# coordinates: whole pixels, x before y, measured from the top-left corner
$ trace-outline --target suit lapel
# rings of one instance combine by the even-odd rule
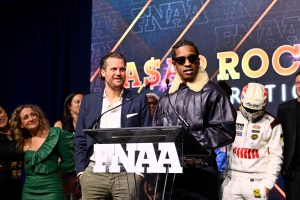
[[[291,132],[287,133],[289,136],[289,141],[284,145],[288,144],[287,147],[289,150],[286,152],[292,152],[287,155],[285,167],[288,168],[286,169],[290,168],[291,163],[295,149],[296,134],[297,118],[297,99],[294,99],[288,106],[287,113],[285,114],[290,115],[289,117],[290,120],[288,121],[286,126],[288,126],[287,131],[289,131]]]
[[[97,93],[95,101],[96,109],[95,107],[97,115],[96,117],[100,115],[102,112],[103,99],[103,95],[104,91],[102,90],[98,93]]]
[[[297,119],[297,100],[296,98],[293,102],[292,109],[293,109],[291,113],[293,113],[293,117],[292,115],[293,121],[293,127],[295,131],[294,135],[295,134],[296,136],[297,122],[298,124]]]
[[[292,130],[294,130],[292,134],[292,141],[291,141],[292,143],[291,144],[295,145],[296,137],[297,119],[297,99],[295,99],[292,103],[292,105],[290,109],[291,109],[289,113],[291,114],[291,119],[292,117],[291,123],[290,125],[292,126]]]
[[[127,103],[122,106],[121,113],[121,127],[127,127],[126,120],[128,112],[129,114],[130,105],[131,107],[131,102],[129,102]],[[125,102],[130,100],[133,96],[134,93],[130,91],[129,90],[124,88],[123,95],[122,103],[126,103]]]
[[[96,93],[95,92],[93,96],[91,96],[89,107],[92,108],[92,114],[90,119],[91,121],[90,123],[92,124],[95,119],[100,116],[102,109],[102,102],[103,92],[105,91],[101,90],[100,92]],[[93,146],[94,142],[94,140],[89,136],[87,136],[89,146]],[[98,128],[100,127],[96,127],[96,129]]]

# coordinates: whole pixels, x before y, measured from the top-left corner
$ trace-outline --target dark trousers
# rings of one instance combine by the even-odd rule
[[[284,184],[286,196],[286,200],[299,200],[300,194],[300,171],[294,171],[290,173],[289,172],[290,176],[286,177]]]

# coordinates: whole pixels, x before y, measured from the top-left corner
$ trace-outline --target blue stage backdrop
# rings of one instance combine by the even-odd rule
[[[201,55],[201,66],[205,67],[212,81],[225,80],[232,87],[233,93],[231,100],[235,107],[238,108],[241,89],[249,82],[258,82],[263,84],[267,87],[269,95],[267,110],[274,115],[276,115],[278,105],[285,101],[295,98],[294,77],[299,68],[300,56],[300,2],[296,0],[241,0],[237,1],[227,0],[187,0],[182,1],[170,0],[161,1],[157,0],[150,1],[144,0],[94,0],[93,7],[92,30],[91,87],[91,91],[95,92],[103,88],[103,83],[98,76],[98,67],[99,59],[109,51],[118,51],[124,54],[127,59],[127,79],[124,87],[136,89],[151,81],[151,90],[159,95],[166,89],[165,79],[173,79],[175,72],[171,62],[171,47],[180,39],[188,39],[194,41],[198,47]],[[279,189],[274,189],[272,199],[283,199]],[[282,189],[282,179],[277,183]]]
[[[187,0],[181,1],[167,0],[161,1],[155,0],[151,1],[143,0],[93,0],[92,36],[91,81],[91,91],[95,92],[103,88],[103,83],[98,77],[98,65],[100,57],[110,51],[119,51],[127,57],[127,75],[126,88],[137,88],[148,82],[152,83],[151,90],[159,95],[166,89],[165,79],[169,77],[170,81],[175,73],[170,60],[170,50],[174,43],[180,39],[188,39],[194,41],[198,47],[201,55],[201,65],[206,68],[209,75],[214,82],[221,79],[226,80],[233,90],[231,101],[237,109],[239,102],[239,94],[244,85],[249,82],[258,82],[264,84],[268,88],[269,96],[268,111],[275,115],[279,103],[296,97],[295,91],[293,87],[294,75],[299,68],[300,44],[299,40],[300,30],[300,2],[296,0],[268,0],[264,1],[258,0],[241,0],[237,1],[225,0]]]

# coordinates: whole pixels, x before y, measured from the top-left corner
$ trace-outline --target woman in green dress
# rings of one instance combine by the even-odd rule
[[[72,141],[73,135],[68,132],[64,131],[59,128],[50,128],[49,124],[42,110],[37,105],[26,104],[28,105],[22,105],[16,108],[11,117],[10,121],[10,125],[16,136],[17,146],[18,150],[24,152],[25,172],[26,176],[21,199],[26,200],[42,199],[47,200],[63,200],[63,189],[61,179],[59,173],[62,172],[70,172],[74,170],[73,139]]]

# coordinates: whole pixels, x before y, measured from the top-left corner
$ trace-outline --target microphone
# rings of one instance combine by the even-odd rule
[[[184,125],[184,129],[188,132],[189,132],[189,128],[190,126],[188,122],[179,114],[173,106],[170,99],[169,95],[169,91],[168,91],[167,90],[167,94],[169,102],[169,103],[176,114],[178,118],[182,123]],[[202,150],[200,151],[204,153],[204,155],[210,155],[210,154],[204,146],[205,146],[205,144],[203,145],[199,142],[196,143],[201,145],[197,146]],[[166,79],[166,82],[168,88],[169,80],[170,79]],[[193,138],[194,140],[194,135]],[[190,134],[189,136],[191,136]],[[169,87],[168,89],[169,90]]]
[[[127,103],[133,100],[147,89],[151,86],[151,83],[146,84],[143,88],[142,86],[142,88],[135,96],[128,100],[123,103],[120,104],[106,111],[101,114],[96,118],[88,129],[95,129],[100,120],[103,115],[121,106],[122,106]]]
[[[169,92],[169,86],[168,88],[169,84],[169,79],[166,79],[167,89],[168,87],[167,96],[168,100],[170,105],[176,114],[181,123],[183,124],[185,129],[187,130],[185,131],[188,131],[190,126],[188,122],[179,114],[173,106],[170,99]]]

